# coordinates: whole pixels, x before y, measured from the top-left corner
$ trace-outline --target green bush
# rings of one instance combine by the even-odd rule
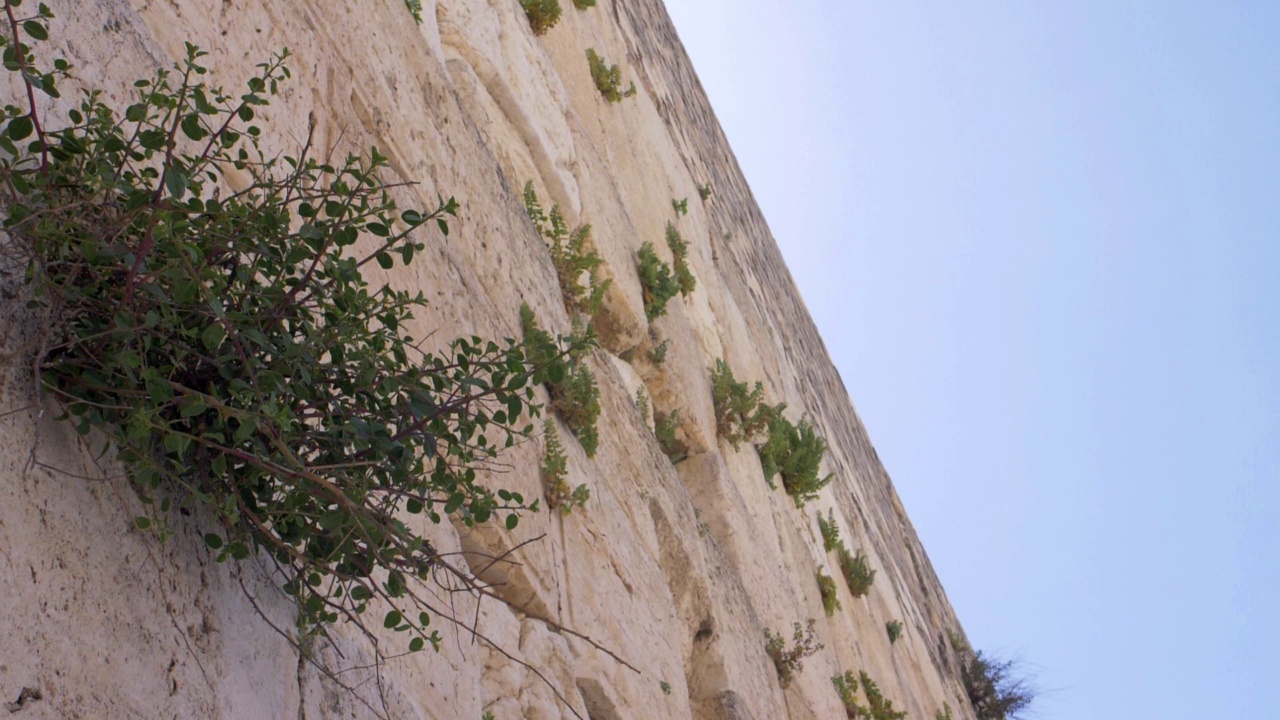
[[[645,242],[637,253],[637,269],[642,287],[642,295],[647,319],[653,320],[666,314],[666,306],[669,300],[681,292],[681,285],[672,274],[670,266],[660,260],[657,256],[651,243]]]
[[[568,463],[553,420],[546,420],[544,424],[545,453],[540,470],[543,482],[546,488],[546,497],[548,506],[553,509],[558,509],[564,515],[569,515],[574,507],[583,508],[590,496],[590,492],[586,485],[582,484],[571,490],[567,481]]]
[[[973,652],[967,648],[960,653],[962,683],[975,710],[977,720],[1012,720],[1021,716],[1022,711],[1026,710],[1034,700],[1036,692],[1030,681],[1021,674],[1016,661],[985,654],[981,651]]]
[[[565,352],[549,333],[541,328],[532,309],[523,303],[520,310],[522,328],[529,357],[547,369],[535,375],[535,383],[545,383],[550,396],[550,406],[566,424],[577,439],[588,457],[594,457],[599,442],[597,423],[600,412],[599,391],[594,375],[586,363],[585,353],[596,344],[591,331],[576,331],[567,338],[570,350]]]
[[[673,208],[677,216],[684,216],[688,214],[688,198],[678,200],[672,199]]]
[[[521,5],[527,15],[531,28],[535,35],[544,35],[561,19],[562,10],[558,0],[520,0]]]
[[[750,390],[745,382],[737,382],[731,369],[723,359],[717,359],[714,367],[710,369],[713,400],[716,417],[718,434],[736,450],[742,442],[752,442],[765,431],[774,409],[762,402],[764,389],[761,382],[757,382]]]
[[[935,720],[953,720],[952,711],[948,703],[944,703],[944,709],[935,711]]]
[[[576,8],[580,10],[585,10],[592,7],[596,7],[596,0],[573,0],[573,3]]]
[[[851,594],[855,599],[867,594],[874,582],[876,571],[870,568],[867,558],[860,549],[855,554],[851,554],[847,549],[842,546],[838,548],[838,562]]]
[[[757,448],[761,458],[762,466],[766,479],[770,479],[775,475],[780,475],[786,492],[791,495],[797,507],[802,507],[808,501],[816,499],[820,490],[828,484],[833,476],[819,477],[820,464],[826,449],[825,440],[817,435],[813,427],[806,419],[796,425],[787,420],[782,413],[783,406],[779,405],[770,414],[768,421],[768,435],[765,443]]]
[[[764,631],[766,641],[765,650],[769,658],[773,661],[781,687],[787,689],[794,680],[796,674],[802,670],[804,659],[820,651],[825,646],[816,642],[815,620],[809,619],[804,630],[799,623],[794,623],[793,646],[790,650],[786,649],[786,639],[780,634],[774,635],[767,627]]]
[[[713,193],[711,183],[706,183],[708,184],[698,186],[698,192],[701,200],[704,202],[710,199]]]
[[[620,67],[616,64],[610,66],[591,48],[586,51],[591,76],[596,87],[603,97],[610,103],[619,103],[625,98],[635,95],[637,89],[633,81],[625,92],[620,89],[622,80]]]
[[[905,711],[895,711],[892,702],[883,697],[876,683],[862,670],[856,679],[852,672],[847,670],[841,675],[836,675],[831,678],[845,708],[848,720],[901,720],[906,717]],[[857,700],[857,690],[860,680],[868,705],[861,706]]]
[[[816,575],[817,582],[819,586],[822,602],[826,615],[830,618],[834,612],[841,609],[836,584],[833,578],[824,574],[820,567]]]
[[[834,517],[834,510],[830,509],[825,520],[820,512],[817,516],[820,533],[823,539],[824,551],[829,553],[838,548],[844,547],[840,537],[840,532],[839,527]]]
[[[681,294],[686,297],[696,289],[697,282],[688,264],[688,244],[681,236],[673,224],[668,222],[666,228],[666,242],[673,255],[673,269],[675,278],[679,285]]]
[[[423,21],[422,12],[424,11],[420,0],[405,0],[405,4],[411,13],[416,23],[421,25]]]
[[[886,623],[886,629],[888,638],[893,645],[901,636],[903,629],[903,624],[898,620],[894,620]]]
[[[656,366],[660,367],[665,361],[669,346],[669,339],[665,339],[660,343],[655,345],[648,350],[646,354],[647,359]]]
[[[592,319],[598,313],[604,296],[611,283],[611,279],[601,279],[598,274],[603,261],[596,251],[587,249],[591,233],[591,225],[581,225],[570,232],[557,206],[553,206],[549,215],[542,211],[532,181],[528,181],[524,187],[523,198],[527,213],[540,233],[549,243],[550,254],[557,274],[564,304],[571,315],[581,313]],[[587,282],[582,284],[585,273]]]
[[[677,431],[680,426],[680,412],[677,408],[669,413],[655,410],[655,435],[662,451],[675,465],[688,457],[689,451],[688,446],[677,438]]]
[[[529,358],[523,345],[459,337],[442,356],[422,351],[423,339],[410,334],[414,313],[427,305],[423,295],[367,284],[363,269],[408,264],[425,246],[418,233],[433,224],[445,235],[458,203],[442,199],[434,211],[399,210],[378,174],[388,163],[378,150],[331,165],[311,157],[309,143],[291,158],[260,152],[261,128],[250,123],[287,77],[287,50],[263,64],[242,93],[204,85],[203,53],[188,43],[183,61],[136,83],[132,103],[120,114],[89,91],[61,128],[41,113],[36,93],[55,97],[69,67],[63,58],[42,70],[31,48],[48,35],[49,10],[43,6],[4,39],[5,65],[27,92],[23,107],[7,106],[0,115],[0,205],[3,261],[26,269],[20,293],[43,330],[40,355],[31,359],[41,384],[81,435],[106,439],[102,452],[117,460],[146,508],[135,524],[167,536],[171,505],[197,506],[216,523],[203,537],[218,561],[273,558],[296,605],[297,641],[301,645],[343,619],[405,632],[410,652],[439,642],[418,584],[441,576],[470,588],[470,575],[441,556],[407,516],[424,514],[436,524],[449,515],[470,526],[501,515],[512,529],[527,506],[519,494],[477,483],[476,471],[533,428],[523,418],[537,414],[529,381],[547,370]],[[222,170],[232,167],[251,174],[249,187],[220,195]],[[387,609],[377,620],[360,617],[373,606]],[[549,366],[563,359],[559,351],[541,359]]]

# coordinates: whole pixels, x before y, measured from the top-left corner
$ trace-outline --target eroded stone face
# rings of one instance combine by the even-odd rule
[[[463,206],[448,240],[432,234],[415,265],[377,276],[401,287],[422,289],[432,304],[417,328],[443,340],[461,334],[516,336],[520,302],[528,302],[552,331],[570,330],[546,246],[525,215],[518,191],[531,179],[547,206],[558,204],[572,225],[589,222],[611,286],[600,323],[603,348],[589,361],[601,388],[600,449],[592,459],[563,431],[571,483],[592,489],[585,510],[526,516],[516,531],[448,525],[422,527],[438,548],[494,587],[490,599],[434,590],[459,623],[440,621],[441,651],[395,658],[373,673],[367,641],[348,627],[301,656],[291,642],[292,610],[265,558],[235,567],[213,563],[199,543],[205,517],[182,516],[168,545],[130,526],[137,501],[126,483],[92,460],[49,403],[36,400],[29,371],[10,364],[0,385],[0,652],[0,698],[17,699],[24,687],[41,691],[20,717],[391,718],[593,718],[833,718],[843,713],[828,678],[846,669],[865,669],[910,717],[929,717],[944,704],[965,708],[941,638],[958,623],[852,408],[659,1],[609,2],[581,12],[564,0],[564,18],[548,35],[534,37],[516,0],[425,0],[423,25],[415,26],[401,0],[47,0],[56,14],[52,43],[75,65],[75,79],[123,107],[137,79],[180,56],[185,40],[208,50],[216,81],[234,87],[275,49],[292,49],[294,78],[261,116],[271,150],[287,151],[307,135],[309,115],[315,119],[315,145],[343,154],[376,144],[400,178],[420,184],[397,190],[404,205],[432,206],[438,192]],[[743,380],[764,382],[771,401],[809,414],[832,446],[823,468],[837,479],[803,511],[766,484],[754,451],[717,442],[707,369],[723,356]],[[634,254],[648,240],[670,262],[662,236],[672,220],[687,241],[698,288],[652,324],[645,317]],[[813,574],[819,566],[838,577],[834,556],[824,553],[813,513],[834,508],[848,545],[865,549],[879,575],[870,595],[855,601],[841,584],[843,611],[824,616]],[[825,650],[811,657],[785,693],[764,650],[764,628],[783,633],[813,617]],[[657,411],[681,410],[679,434],[690,455],[676,467],[660,451],[634,400],[641,384]],[[589,46],[619,65],[640,91],[616,106],[605,103],[591,82],[584,53]],[[539,442],[512,449],[492,483],[538,497]],[[20,313],[0,316],[0,337],[13,348],[22,334]],[[883,624],[901,619],[904,636],[891,648]],[[665,339],[670,350],[660,366],[647,353]],[[670,201],[689,197],[689,215],[676,218]],[[701,203],[696,187],[709,181],[715,196]],[[76,98],[66,87],[55,117]]]

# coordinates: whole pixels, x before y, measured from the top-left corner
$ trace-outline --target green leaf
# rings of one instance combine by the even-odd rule
[[[11,140],[18,141],[22,140],[30,136],[35,128],[32,119],[29,115],[23,115],[12,119],[9,123],[8,128],[8,136]]]
[[[204,536],[205,544],[211,549],[215,550],[220,549],[223,545],[223,539],[218,535],[213,533],[209,533]]]
[[[507,516],[505,523],[507,530],[513,530],[518,526],[519,517],[514,513]]]
[[[384,618],[384,627],[390,629],[397,627],[400,623],[402,619],[402,613],[397,610],[390,610]]]
[[[376,260],[380,267],[384,269],[391,269],[394,265],[394,261],[391,255],[385,252],[377,253]]]
[[[148,529],[151,525],[151,520],[144,516],[135,517],[134,522],[137,528],[142,529]]]
[[[29,20],[23,23],[23,30],[33,39],[39,41],[45,41],[49,37],[47,29],[40,23],[34,20]]]
[[[211,351],[216,350],[225,337],[225,328],[219,323],[215,322],[208,325],[202,334],[201,339],[206,348]]]
[[[199,114],[192,114],[184,117],[181,123],[181,127],[185,135],[192,140],[198,141],[206,137],[207,133],[201,125]]]
[[[176,199],[181,199],[187,190],[188,181],[184,174],[172,166],[165,169],[164,178],[164,184],[170,195]]]
[[[417,652],[422,650],[425,644],[423,638],[419,637],[415,637],[410,641],[409,646],[409,652]]]
[[[466,500],[465,495],[460,492],[456,492],[450,496],[443,510],[446,515],[451,514],[458,510]]]

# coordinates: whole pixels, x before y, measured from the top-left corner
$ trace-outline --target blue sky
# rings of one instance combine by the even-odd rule
[[[1271,718],[1280,704],[1278,665],[1280,390],[1280,3],[1137,1],[1058,3],[667,0],[668,9],[849,390],[975,646],[1023,656],[1048,692],[1033,714],[1048,718]]]

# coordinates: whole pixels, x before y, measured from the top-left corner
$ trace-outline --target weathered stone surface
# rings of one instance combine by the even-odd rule
[[[47,0],[57,14],[52,41],[75,64],[77,80],[123,106],[133,81],[174,60],[188,40],[208,50],[217,81],[237,86],[271,51],[290,46],[295,78],[260,116],[273,151],[297,147],[315,117],[315,144],[343,154],[376,144],[402,179],[420,183],[398,191],[404,205],[430,205],[438,194],[457,196],[463,210],[448,240],[433,235],[415,265],[374,278],[425,291],[433,305],[418,324],[442,340],[464,332],[499,338],[518,334],[518,305],[528,301],[548,328],[564,333],[570,325],[544,243],[524,214],[519,192],[532,179],[545,205],[559,204],[572,223],[588,222],[613,284],[601,323],[605,347],[589,360],[601,386],[601,449],[589,459],[562,425],[572,484],[587,483],[593,496],[584,511],[526,516],[516,531],[448,525],[422,528],[460,570],[474,572],[512,606],[455,592],[439,598],[461,625],[440,618],[441,651],[395,658],[373,673],[369,646],[350,628],[301,655],[291,643],[292,609],[266,559],[234,566],[215,564],[200,544],[204,517],[175,515],[175,538],[163,546],[130,524],[139,502],[109,462],[100,464],[36,394],[28,364],[9,360],[0,378],[0,698],[16,699],[24,687],[41,690],[17,718],[478,718],[487,710],[497,718],[834,718],[843,713],[828,678],[844,669],[865,669],[911,718],[928,718],[945,702],[967,717],[944,637],[960,627],[832,365],[659,0],[600,0],[599,7],[579,12],[566,0],[563,21],[544,37],[534,37],[516,0],[426,0],[424,24],[415,26],[401,0]],[[755,452],[717,443],[707,369],[722,356],[742,380],[764,380],[770,400],[810,416],[832,446],[825,466],[837,479],[803,511],[765,483]],[[699,288],[652,324],[645,317],[633,256],[647,240],[667,259],[663,228],[674,219],[686,240]],[[818,535],[813,513],[834,507],[848,545],[863,548],[879,574],[869,596],[855,601],[838,582],[843,610],[830,620],[823,613],[813,572],[820,566],[839,576]],[[782,631],[815,617],[824,648],[784,693],[764,649],[763,629]],[[642,382],[656,409],[682,412],[681,435],[693,454],[672,468],[634,404]],[[511,449],[493,483],[538,497],[541,444],[538,440]],[[584,53],[591,46],[640,90],[618,106],[607,104],[592,85]],[[20,311],[0,313],[0,344],[12,351],[26,337]],[[904,636],[891,648],[883,625],[902,619]],[[645,353],[664,338],[671,344],[660,367]],[[689,215],[675,219],[670,200],[688,197]],[[703,204],[695,188],[709,181],[716,194]],[[589,637],[629,666],[562,627]],[[319,667],[346,669],[336,679]]]

